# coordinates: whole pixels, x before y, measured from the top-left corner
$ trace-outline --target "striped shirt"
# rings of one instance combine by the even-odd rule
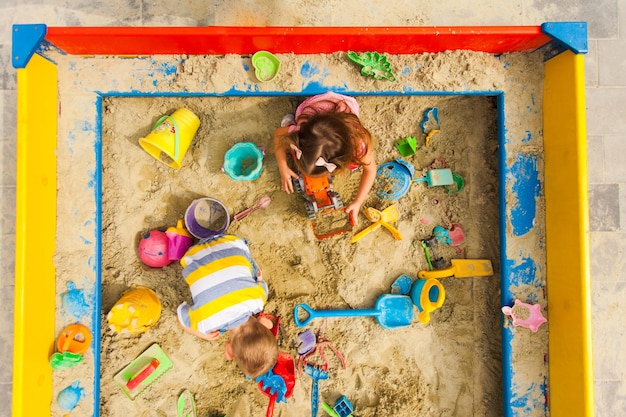
[[[267,299],[268,292],[266,283],[257,277],[258,267],[252,258],[246,241],[238,236],[230,235],[218,235],[218,236],[203,240],[189,249],[180,261],[183,268],[183,277],[191,289],[192,305],[184,302],[177,309],[178,318],[182,325],[206,334],[216,330],[226,331],[246,322],[251,315],[261,312]]]

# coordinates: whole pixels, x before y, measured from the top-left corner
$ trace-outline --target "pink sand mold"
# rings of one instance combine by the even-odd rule
[[[504,306],[501,310],[506,315],[511,317],[513,325],[528,328],[535,333],[541,325],[548,320],[541,314],[541,305],[537,304],[528,304],[516,299],[513,307]],[[527,319],[521,319],[513,313],[513,308],[516,306],[521,306],[528,309],[529,315]]]

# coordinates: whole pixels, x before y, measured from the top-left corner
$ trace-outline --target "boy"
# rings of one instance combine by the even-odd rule
[[[249,377],[255,378],[265,373],[275,365],[278,355],[278,349],[276,339],[267,326],[272,326],[266,321],[259,321],[253,316],[261,312],[267,299],[268,292],[266,283],[262,280],[260,270],[252,258],[246,241],[238,236],[230,235],[219,235],[201,241],[189,249],[180,261],[183,268],[183,276],[190,287],[192,298],[192,306],[184,301],[177,309],[178,321],[185,331],[206,340],[216,340],[224,331],[229,331],[230,337],[225,346],[227,360],[234,359],[241,370]]]

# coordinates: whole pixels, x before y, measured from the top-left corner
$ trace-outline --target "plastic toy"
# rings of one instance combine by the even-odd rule
[[[327,348],[331,350],[336,355],[340,362],[343,369],[346,369],[346,364],[345,359],[333,344],[322,336],[318,335],[316,342],[311,350],[298,358],[298,371],[301,376],[303,373],[303,367],[310,364],[325,370],[329,370],[330,364],[326,355],[325,350]]]
[[[385,228],[390,231],[393,237],[398,240],[402,240],[402,235],[395,227],[390,224],[390,221],[395,221],[399,215],[397,212],[397,209],[395,205],[391,205],[382,211],[369,207],[364,210],[365,215],[368,220],[375,223],[379,223]]]
[[[230,223],[230,217],[226,206],[220,201],[216,199],[207,197],[203,197],[193,201],[187,209],[184,218],[186,228],[195,238],[202,239],[224,233],[227,229]]]
[[[266,413],[266,417],[272,417],[275,403],[285,401],[292,396],[295,384],[295,372],[293,360],[289,354],[280,351],[276,365],[266,374],[257,379],[259,389],[270,399]]]
[[[297,338],[298,340],[296,350],[299,355],[305,355],[309,353],[314,350],[317,342],[315,334],[310,330],[306,330],[306,331],[299,333]]]
[[[361,70],[361,75],[366,76],[372,76],[375,80],[386,79],[392,82],[396,80],[395,76],[392,71],[390,65],[385,56],[377,52],[365,52],[361,54],[348,50],[347,55],[350,60],[363,67]]]
[[[429,108],[424,111],[422,120],[420,123],[420,128],[422,132],[426,134],[425,142],[425,146],[429,145],[430,141],[435,134],[440,132],[439,123],[438,110],[437,106],[433,108]]]
[[[267,195],[263,195],[257,200],[254,205],[238,213],[233,216],[233,220],[237,221],[242,219],[254,211],[258,209],[265,209],[269,206],[271,202],[271,198]]]
[[[154,343],[134,360],[114,376],[114,381],[129,399],[134,400],[139,394],[167,371],[172,368],[173,364],[158,344]]]
[[[74,367],[83,361],[83,355],[78,353],[64,352],[56,352],[52,354],[49,360],[50,365],[53,370],[57,370],[70,369]]]
[[[417,318],[421,323],[425,324],[430,321],[430,313],[441,307],[445,300],[445,292],[444,288],[438,280],[434,279],[425,280],[419,279],[414,281],[410,292],[410,296],[413,302],[419,311]]]
[[[60,391],[57,397],[57,403],[62,410],[73,410],[77,405],[84,393],[84,389],[80,385],[80,381],[75,381],[73,384],[67,387]]]
[[[229,176],[232,180],[253,180],[259,177],[262,171],[262,164],[264,155],[264,151],[251,142],[241,142],[236,144],[225,153],[223,169]]]
[[[403,295],[408,294],[411,289],[412,283],[412,279],[408,276],[403,274],[397,278],[391,286],[391,290],[392,294],[398,294]]]
[[[541,325],[548,321],[541,312],[541,305],[537,304],[528,304],[516,299],[514,303],[513,307],[506,306],[501,309],[504,314],[511,317],[513,325],[528,328],[535,333]]]
[[[459,278],[481,276],[489,276],[493,275],[493,268],[490,260],[482,259],[452,259],[450,268],[438,269],[431,271],[422,270],[418,272],[418,277],[422,279],[453,277]]]
[[[399,153],[404,157],[410,156],[415,154],[417,145],[415,137],[407,137],[400,140],[395,143],[395,146]]]
[[[186,389],[181,392],[177,401],[177,417],[197,417],[197,411],[195,402],[193,394],[188,390]]]
[[[443,168],[439,169],[431,169],[426,171],[426,176],[412,180],[412,182],[427,182],[429,187],[436,186],[441,186],[454,184],[453,176],[451,170],[447,168]]]
[[[304,369],[305,373],[313,379],[312,386],[311,401],[312,417],[316,417],[318,412],[319,393],[318,382],[329,378],[329,371],[310,365],[306,365]]]
[[[423,280],[418,279],[414,283],[409,276],[403,274],[396,279],[392,285],[392,290],[396,289],[398,293],[402,295],[409,293],[413,303],[419,310],[418,319],[421,323],[425,324],[430,321],[430,313],[442,306],[445,299],[445,290],[439,281],[435,279]]]
[[[193,244],[193,237],[184,226],[183,220],[181,218],[177,223],[176,227],[171,227],[167,229],[165,233],[168,239],[168,258],[172,261],[177,261],[181,259],[187,251]]]
[[[149,288],[143,287],[138,287],[124,292],[121,297],[111,309],[107,315],[108,324],[111,329],[116,332],[128,332],[132,334],[137,334],[145,332],[158,321],[161,313],[161,304],[155,292]]]
[[[342,354],[337,350],[333,344],[322,336],[318,334],[317,342],[312,350],[308,353],[299,357],[298,364],[298,370],[300,375],[305,373],[313,378],[313,382],[311,398],[312,404],[312,415],[316,417],[319,399],[318,390],[318,381],[321,379],[327,379],[329,375],[329,362],[325,352],[325,348],[330,348],[340,361],[342,369],[346,369],[346,363]]]
[[[460,175],[456,173],[452,173],[453,179],[453,184],[443,186],[445,187],[449,194],[454,194],[459,192],[464,188],[465,182],[464,178]]]
[[[280,62],[276,56],[271,53],[267,51],[257,51],[252,57],[252,64],[255,69],[255,75],[259,81],[264,82],[272,80],[277,74],[280,68]]]
[[[200,119],[192,112],[185,108],[177,109],[171,116],[164,116],[159,119],[153,127],[152,132],[145,137],[139,139],[139,144],[145,151],[156,159],[172,168],[177,169],[181,168],[183,159],[200,125]]]
[[[81,318],[89,312],[89,305],[86,303],[83,290],[77,289],[74,282],[70,281],[67,284],[67,291],[61,295],[61,301],[64,308],[73,316],[77,319]]]
[[[326,413],[333,417],[352,417],[352,413],[354,409],[351,403],[344,394],[341,397],[337,399],[332,409],[326,402],[322,402],[322,407]]]
[[[402,239],[401,233],[393,226],[389,223],[395,222],[398,218],[399,214],[395,205],[392,205],[380,211],[370,207],[365,209],[363,211],[367,219],[373,223],[355,235],[351,239],[351,244],[356,242],[366,235],[382,226],[389,230],[394,238],[398,240]]]
[[[311,321],[316,318],[348,317],[363,316],[374,316],[382,327],[386,329],[393,329],[410,325],[413,318],[413,303],[410,297],[403,295],[386,294],[379,296],[373,309],[332,310],[314,310],[306,304],[299,304],[294,307],[294,316],[295,324],[300,327],[304,327]],[[309,314],[304,320],[300,320],[299,313],[300,308]]]
[[[376,195],[380,198],[386,200],[394,200],[399,198],[406,194],[410,187],[414,173],[414,169],[412,165],[400,158],[397,158],[392,161],[380,165],[377,171],[376,183],[378,188]]]
[[[420,243],[424,250],[425,256],[430,270],[441,269],[445,268],[446,262],[442,257],[437,257],[434,248],[436,245],[437,241],[435,237],[430,237],[429,239],[423,240]]]
[[[354,225],[354,220],[349,215],[346,221],[341,221],[339,226],[335,226],[335,222],[331,222],[333,227],[326,229],[320,226],[325,224],[324,220],[333,218],[338,213],[346,213],[343,209],[343,202],[338,193],[334,191],[331,184],[333,179],[331,175],[320,177],[311,177],[300,174],[298,179],[292,179],[292,183],[295,191],[301,194],[305,199],[305,207],[308,218],[312,220],[312,226],[314,234],[319,241],[329,237],[342,233],[351,232]]]
[[[88,350],[91,344],[92,338],[91,333],[87,327],[81,324],[71,324],[62,331],[57,342],[57,350],[61,353],[68,352],[76,354],[82,354]]]
[[[257,320],[268,327],[273,335],[277,338],[280,326],[280,317],[275,316],[270,314],[261,312],[257,314]]]
[[[422,120],[419,125],[423,133],[427,134],[434,130],[439,131],[439,121],[438,110],[437,106],[432,108],[429,108],[424,111]]]
[[[465,237],[462,227],[457,223],[452,223],[451,227],[448,229],[441,226],[436,226],[433,230],[433,235],[436,239],[438,243],[444,244],[452,246],[457,246],[461,244],[465,241]]]
[[[142,236],[138,246],[138,255],[140,259],[145,265],[158,268],[168,265],[173,261],[168,256],[169,241],[164,231],[154,229],[148,232]]]
[[[440,130],[438,129],[434,129],[429,132],[428,133],[425,139],[425,146],[428,146],[430,142],[430,141],[435,134],[440,132]]]

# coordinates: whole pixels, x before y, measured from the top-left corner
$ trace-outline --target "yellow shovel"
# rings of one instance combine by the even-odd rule
[[[482,259],[451,259],[452,266],[443,269],[428,271],[424,270],[418,271],[418,277],[422,279],[453,277],[451,276],[458,278],[480,276],[489,276],[493,275],[493,268],[490,260]]]
[[[351,242],[352,243],[356,242],[366,235],[382,226],[390,231],[395,239],[401,240],[402,236],[398,230],[392,225],[389,223],[395,222],[399,216],[396,205],[390,205],[390,206],[381,211],[370,207],[365,209],[363,211],[367,219],[374,223],[352,237]]]

